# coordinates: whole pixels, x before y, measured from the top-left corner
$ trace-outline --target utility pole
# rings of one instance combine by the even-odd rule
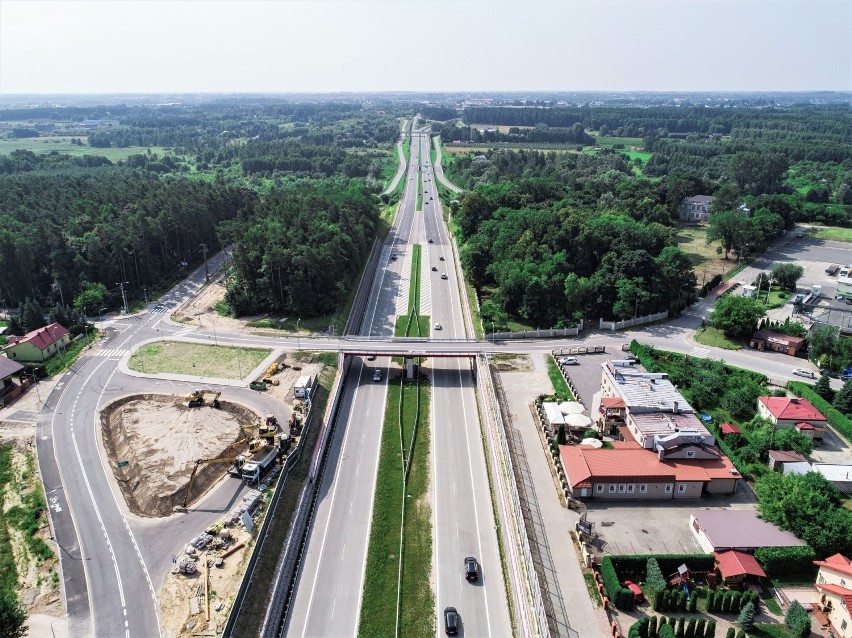
[[[116,284],[120,286],[123,300],[123,304],[124,314],[128,314],[129,312],[126,294],[124,286],[129,284],[129,282],[125,281],[123,282],[119,282]]]
[[[208,248],[206,243],[202,243],[200,246],[203,253],[204,260],[205,266],[205,273],[206,281],[209,282],[209,274],[207,258],[207,254]]]

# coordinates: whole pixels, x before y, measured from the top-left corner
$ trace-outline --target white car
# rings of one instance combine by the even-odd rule
[[[792,374],[813,379],[817,377],[814,372],[810,370],[804,369],[793,369]]]
[[[434,326],[434,330],[442,330],[442,324],[440,323],[435,323]]]

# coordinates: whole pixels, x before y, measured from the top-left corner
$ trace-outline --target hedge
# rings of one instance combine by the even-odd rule
[[[702,298],[705,296],[722,282],[723,278],[721,274],[717,274],[704,284],[701,288],[699,292],[698,296]]]
[[[817,559],[814,550],[808,546],[799,546],[795,547],[761,547],[756,550],[754,556],[769,577],[774,578],[779,578],[812,574],[816,572],[816,567],[812,562]]]
[[[631,590],[621,586],[621,581],[615,567],[613,560],[614,557],[606,556],[601,563],[601,573],[606,591],[609,598],[617,609],[629,611],[635,608],[634,594]]]
[[[833,407],[824,399],[815,393],[812,385],[796,381],[790,381],[787,386],[795,395],[806,399],[812,403],[826,418],[829,424],[841,433],[848,441],[852,442],[852,421],[842,413]]]
[[[715,566],[715,558],[713,554],[652,554],[648,555],[613,555],[605,557],[602,566],[608,559],[614,568],[616,577],[621,582],[625,580],[644,581],[646,576],[647,566],[647,561],[652,558],[656,560],[665,578],[675,573],[680,565],[685,564],[693,571],[711,571]]]

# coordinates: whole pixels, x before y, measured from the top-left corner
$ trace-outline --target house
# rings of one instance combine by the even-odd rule
[[[733,424],[727,423],[723,423],[720,427],[720,431],[723,436],[731,434],[736,434],[741,435],[742,433],[741,429],[737,426]]]
[[[750,347],[760,351],[769,350],[786,354],[792,356],[796,356],[799,350],[804,346],[806,339],[802,338],[788,336],[781,333],[761,329],[755,332],[750,340]]]
[[[781,530],[773,524],[759,518],[752,508],[742,510],[701,510],[692,512],[690,516],[690,526],[700,545],[708,553],[721,552],[732,549],[751,554],[759,547],[784,547],[803,546],[807,544],[789,532]]]
[[[813,561],[819,568],[816,580],[815,587],[820,594],[818,609],[827,619],[834,634],[838,638],[852,638],[852,560],[839,553],[820,561]]]
[[[20,392],[20,386],[14,383],[12,376],[20,373],[24,370],[24,366],[19,363],[4,356],[0,355],[0,407],[6,403]]]
[[[682,200],[679,217],[681,221],[701,222],[705,222],[709,221],[713,202],[715,197],[706,195],[696,195]]]
[[[727,457],[720,452],[712,458],[700,459],[660,459],[657,452],[644,449],[634,442],[617,442],[612,449],[600,449],[583,446],[559,446],[561,462],[568,481],[569,489],[575,498],[594,498],[615,500],[700,498],[703,493],[733,493],[741,477]]]
[[[714,553],[715,559],[715,567],[721,576],[723,585],[741,590],[746,580],[758,580],[767,576],[753,555],[735,550],[728,550],[722,552]]]
[[[774,471],[782,473],[802,473],[796,470],[806,466],[805,472],[810,471],[811,467],[804,456],[796,452],[791,451],[773,450],[768,451],[769,459],[769,467]]]
[[[816,441],[821,441],[826,430],[826,418],[806,399],[794,397],[771,397],[761,396],[758,400],[758,415],[769,420],[779,429],[789,427],[795,427],[804,435]]]
[[[667,374],[642,372],[631,366],[616,366],[611,360],[602,364],[601,403],[605,410],[610,409],[616,410],[636,442],[646,449],[658,450],[658,443],[675,434],[691,437],[688,444],[713,447],[716,439],[696,416],[693,409],[668,379]],[[680,446],[687,443],[686,438],[679,438]],[[621,424],[614,419],[610,423]],[[620,399],[612,402],[608,399]]]
[[[8,338],[7,345],[5,352],[8,357],[19,361],[32,362],[45,361],[67,346],[70,341],[70,336],[66,328],[57,323],[53,323],[30,332],[23,336],[13,336]]]

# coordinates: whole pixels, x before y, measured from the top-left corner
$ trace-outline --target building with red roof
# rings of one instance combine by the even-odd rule
[[[820,593],[819,609],[827,618],[835,635],[839,638],[852,638],[852,560],[839,553],[820,561],[813,561],[819,567],[815,587]]]
[[[45,361],[67,346],[70,341],[70,336],[67,329],[58,323],[53,323],[30,332],[23,336],[13,336],[8,338],[5,353],[10,359],[27,362],[38,362]]]
[[[737,426],[733,424],[728,423],[724,423],[720,425],[720,430],[723,435],[728,434],[742,434],[741,429]]]
[[[716,569],[719,573],[725,586],[732,586],[739,588],[745,579],[752,578],[767,578],[765,573],[753,555],[743,552],[735,550],[729,550],[714,553],[716,561]]]
[[[758,415],[769,420],[778,428],[795,427],[803,434],[815,440],[821,440],[826,429],[826,417],[813,406],[807,399],[795,397],[771,397],[761,396],[758,400]]]
[[[601,449],[584,446],[560,446],[560,457],[568,482],[571,493],[577,498],[595,498],[621,500],[634,499],[667,499],[700,498],[703,493],[733,493],[741,476],[727,457],[720,453],[712,459],[660,459],[657,453],[629,443],[612,449]]]

